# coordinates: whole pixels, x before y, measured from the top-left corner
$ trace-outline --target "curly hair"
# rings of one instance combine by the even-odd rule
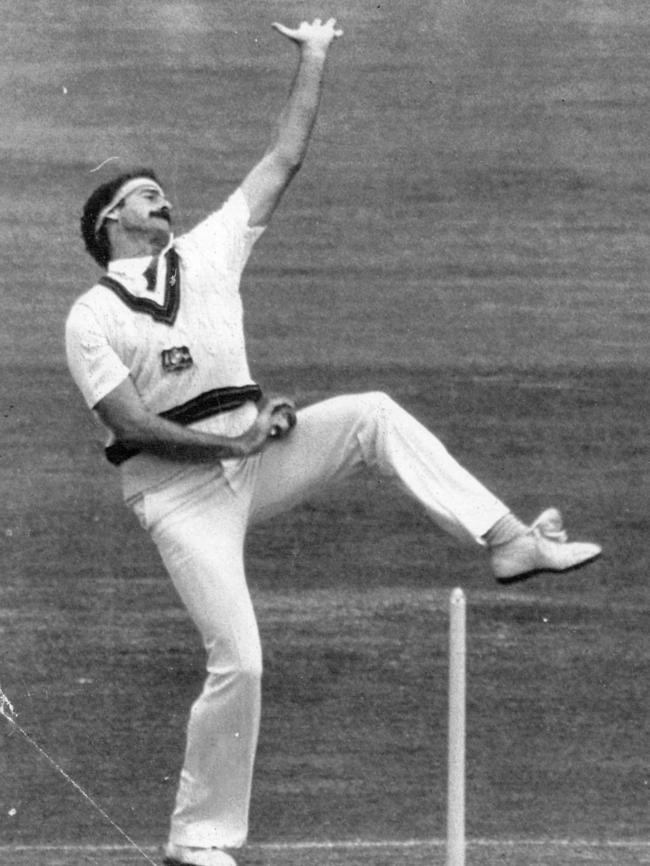
[[[87,251],[100,266],[105,268],[110,260],[111,250],[105,221],[96,233],[95,227],[98,216],[102,209],[108,205],[121,186],[129,180],[140,177],[147,178],[160,183],[154,171],[149,168],[139,168],[122,173],[112,180],[101,185],[93,192],[85,203],[80,221],[81,233]]]

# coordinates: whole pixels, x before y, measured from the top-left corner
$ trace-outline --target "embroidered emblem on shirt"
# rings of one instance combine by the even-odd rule
[[[167,372],[174,372],[189,368],[193,365],[193,360],[190,353],[189,348],[184,346],[163,350],[161,354],[163,369]]]

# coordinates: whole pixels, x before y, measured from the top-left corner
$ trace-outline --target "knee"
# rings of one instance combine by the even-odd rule
[[[247,663],[222,665],[209,664],[207,677],[204,688],[204,693],[217,700],[241,702],[245,705],[255,705],[259,702],[261,694],[262,664]]]
[[[386,393],[379,391],[372,391],[359,395],[359,403],[365,415],[374,419],[380,419],[392,413],[397,407],[395,401]]]
[[[234,672],[236,677],[253,683],[257,683],[261,680],[263,672],[263,665],[261,653],[240,661]]]
[[[372,391],[360,395],[359,402],[362,423],[366,427],[376,432],[375,435],[379,435],[389,427],[392,421],[400,410],[398,404],[386,393],[379,391]]]
[[[227,678],[228,688],[232,690],[233,694],[238,694],[245,700],[250,700],[254,702],[259,700],[261,692],[262,668],[261,659],[258,664],[250,661],[238,665],[231,669]]]
[[[263,669],[262,655],[260,643],[257,637],[251,637],[245,644],[231,647],[225,647],[222,642],[208,648],[207,670],[209,675],[218,678],[244,686],[247,682],[253,685],[261,680]]]

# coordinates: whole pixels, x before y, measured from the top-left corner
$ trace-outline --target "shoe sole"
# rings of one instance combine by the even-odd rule
[[[563,569],[542,568],[533,570],[509,577],[496,577],[495,580],[502,585],[509,585],[526,581],[536,576],[544,574],[560,574],[565,575],[579,570],[601,557],[602,552],[598,552],[592,556],[573,566]]]
[[[189,861],[181,861],[174,858],[165,857],[162,862],[162,866],[197,866],[194,864]]]
[[[197,866],[190,861],[181,861],[175,858],[171,858],[166,855],[162,861],[162,866]]]

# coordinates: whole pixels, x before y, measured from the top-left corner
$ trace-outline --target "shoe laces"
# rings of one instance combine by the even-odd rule
[[[562,517],[560,513],[557,509],[551,508],[542,513],[531,526],[531,531],[534,536],[538,538],[542,538],[559,543],[566,543],[568,537],[566,532],[563,527]]]

